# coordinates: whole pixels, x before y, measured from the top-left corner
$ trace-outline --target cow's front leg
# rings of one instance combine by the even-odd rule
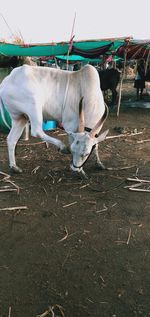
[[[44,132],[40,127],[38,129],[34,130],[32,129],[32,125],[31,128],[31,135],[35,137],[40,137],[42,140],[46,142],[46,144],[52,144],[56,146],[61,153],[66,154],[70,153],[67,146],[60,140],[56,138],[50,136],[45,133]]]
[[[96,162],[96,166],[100,169],[102,170],[107,169],[103,163],[101,161],[99,157],[98,146],[98,145],[97,143],[94,149],[94,153]]]

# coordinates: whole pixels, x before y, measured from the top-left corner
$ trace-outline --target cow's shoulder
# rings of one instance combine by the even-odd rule
[[[87,64],[78,71],[76,73],[80,72],[82,75],[83,79],[88,80],[92,80],[92,82],[95,81],[93,82],[98,82],[99,80],[98,72],[97,71],[95,67],[91,65]]]

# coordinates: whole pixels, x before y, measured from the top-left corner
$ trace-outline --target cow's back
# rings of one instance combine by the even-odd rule
[[[23,65],[13,70],[4,80],[0,88],[0,94],[10,113],[26,113],[30,118],[31,112],[35,112],[40,115],[41,112],[44,118],[52,117],[56,120],[60,121],[65,118],[68,118],[68,121],[75,120],[79,113],[79,103],[82,97],[84,101],[85,117],[88,126],[94,126],[97,117],[101,117],[104,112],[104,102],[102,93],[100,89],[100,80],[96,69],[90,65],[85,66],[78,71],[67,71],[59,69],[55,69],[47,67]]]

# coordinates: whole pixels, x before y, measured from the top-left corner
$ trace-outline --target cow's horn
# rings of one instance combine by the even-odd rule
[[[84,119],[83,104],[83,97],[82,97],[79,103],[79,125],[78,132],[84,132],[85,120]]]
[[[95,136],[95,135],[99,136],[101,129],[108,115],[108,111],[109,113],[107,105],[105,103],[105,111],[103,115],[99,121],[97,123],[93,129],[91,130],[90,135],[93,139]]]

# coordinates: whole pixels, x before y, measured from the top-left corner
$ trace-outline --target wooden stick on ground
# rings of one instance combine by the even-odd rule
[[[133,187],[129,187],[129,190],[133,191],[142,192],[146,192],[150,193],[150,190],[146,189],[142,189]]]
[[[26,206],[19,206],[17,207],[11,207],[1,208],[0,211],[10,211],[21,210],[25,210],[29,208]]]
[[[126,243],[128,246],[131,236],[131,234],[132,232],[130,227],[129,232],[128,238]]]
[[[76,201],[74,202],[73,202],[69,204],[63,206],[63,208],[66,208],[71,206],[77,203],[77,201]]]
[[[106,140],[108,139],[111,139],[123,137],[128,137],[142,134],[144,132],[138,132],[137,133],[125,134],[121,134],[112,136],[108,136],[107,135]]]
[[[0,170],[0,174],[4,176],[3,181],[6,182],[10,183],[11,184],[15,187],[15,189],[19,195],[20,190],[19,186],[14,183],[14,182],[10,180],[11,176],[8,174],[1,171]]]
[[[108,167],[107,170],[113,170],[111,171],[115,170],[113,171],[117,170],[115,171],[122,170],[130,169],[134,167],[135,167],[135,165],[131,165],[132,166],[117,167],[119,168],[115,167],[117,168],[113,167],[115,168],[111,167]]]
[[[11,305],[9,308],[8,317],[11,317]]]
[[[141,144],[146,142],[150,142],[150,139],[146,139],[144,140],[140,140],[136,142],[139,144]]]
[[[22,144],[24,143],[19,143],[18,141],[17,146],[25,146],[23,147],[28,146],[40,145],[46,143],[45,141],[41,141],[39,142],[30,143],[26,143]],[[1,144],[0,147],[7,147],[7,143],[5,141],[5,144]]]
[[[56,317],[56,315],[54,311],[55,308],[59,309],[60,312],[62,317],[65,317],[62,306],[61,306],[57,304],[55,304],[55,305],[51,307],[52,306],[48,307],[48,310],[47,310],[43,313],[39,315],[35,316],[38,317],[44,317],[48,315],[50,314],[48,313],[51,313],[51,317]]]
[[[43,313],[39,315],[35,316],[38,317],[44,317],[48,315],[51,311],[49,308],[48,310],[47,310]]]
[[[68,235],[68,231],[66,227],[65,228],[66,235],[61,239],[56,242],[61,242],[67,239]]]
[[[150,183],[150,180],[146,180],[137,178],[127,178],[128,181],[138,182],[143,183]]]
[[[9,189],[0,189],[0,192],[8,192],[17,191],[18,193],[17,189],[11,188],[7,188]]]

